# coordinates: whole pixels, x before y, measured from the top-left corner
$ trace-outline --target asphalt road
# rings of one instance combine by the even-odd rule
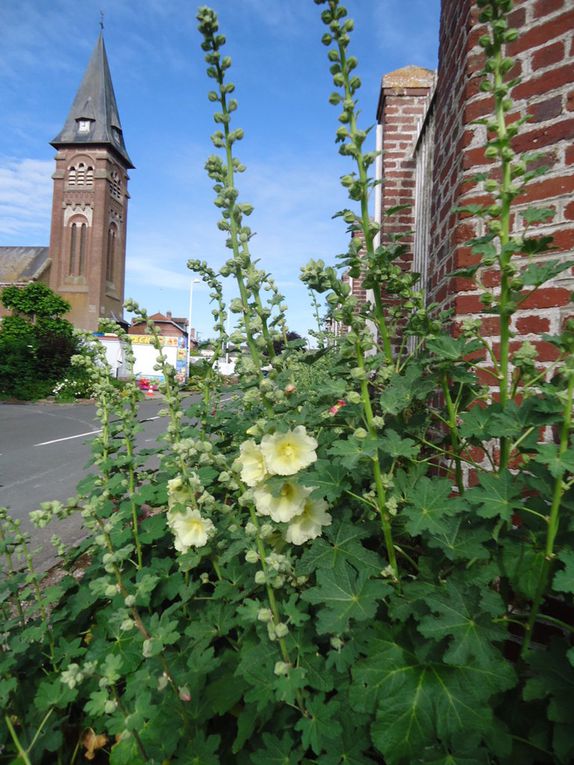
[[[0,404],[0,506],[8,506],[11,516],[21,520],[23,529],[31,532],[35,553],[34,558],[39,568],[45,569],[55,561],[55,554],[49,540],[54,533],[71,545],[83,537],[81,518],[79,513],[61,522],[50,524],[47,528],[39,530],[32,526],[28,517],[30,511],[38,508],[41,502],[52,500],[64,501],[75,495],[77,483],[85,475],[90,456],[90,442],[99,429],[95,405],[86,403],[66,404],[39,403],[35,404]],[[145,429],[138,436],[139,445],[150,447],[165,430],[167,423],[165,418],[157,415],[163,404],[161,398],[142,400],[139,411],[139,419]]]

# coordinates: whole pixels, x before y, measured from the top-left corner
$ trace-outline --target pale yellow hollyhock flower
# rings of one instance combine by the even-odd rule
[[[253,490],[253,498],[257,512],[261,515],[270,516],[275,522],[287,522],[303,511],[305,502],[312,489],[300,486],[293,482],[285,481],[278,492],[275,496],[265,485],[260,485]]]
[[[237,461],[241,469],[241,479],[247,485],[252,487],[263,481],[268,475],[261,447],[256,444],[254,440],[248,440],[241,444],[240,449],[240,455]]]
[[[210,537],[215,533],[215,529],[214,525],[210,519],[203,518],[198,509],[192,509],[188,507],[184,513],[173,511],[168,511],[167,518],[168,524],[174,536],[174,546],[176,550],[183,553],[187,552],[190,547],[201,547],[206,545]]]
[[[264,436],[261,442],[261,448],[267,468],[270,472],[280,475],[292,475],[316,461],[317,457],[316,450],[318,443],[313,437],[307,435],[305,426],[297,426],[291,431]]]
[[[331,515],[326,512],[328,506],[326,502],[321,499],[317,500],[307,499],[302,513],[294,517],[288,527],[285,533],[285,537],[286,541],[296,545],[300,545],[321,535],[322,531],[322,527],[331,525],[332,519]]]

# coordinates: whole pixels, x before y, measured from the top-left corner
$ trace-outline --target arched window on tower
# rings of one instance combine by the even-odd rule
[[[86,261],[87,239],[87,227],[86,223],[82,223],[80,229],[79,255],[78,266],[78,275],[82,276],[85,275]]]
[[[92,165],[87,165],[83,162],[81,162],[76,166],[71,166],[68,170],[68,174],[67,181],[68,187],[76,188],[77,187],[85,187],[89,188],[93,187],[94,177],[94,169]]]
[[[114,169],[111,174],[110,181],[110,188],[112,196],[120,202],[122,198],[122,187],[120,175],[116,169]]]
[[[72,223],[70,230],[70,245],[69,250],[68,273],[69,276],[74,276],[76,272],[77,239],[78,239],[77,233],[78,223]]]
[[[117,237],[117,227],[113,222],[108,229],[107,249],[106,266],[106,281],[113,284],[115,275],[115,261]]]
[[[68,264],[68,276],[84,276],[86,272],[87,258],[87,249],[88,227],[84,219],[77,219],[70,224]]]

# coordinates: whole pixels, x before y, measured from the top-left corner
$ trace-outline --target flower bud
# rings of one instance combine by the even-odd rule
[[[273,528],[271,524],[265,523],[260,527],[260,535],[261,539],[265,539],[269,537],[273,532]]]
[[[245,558],[246,562],[251,563],[253,564],[258,562],[259,558],[259,557],[258,553],[254,550],[248,550],[245,556]]]
[[[282,638],[286,636],[287,635],[289,631],[288,626],[284,623],[281,622],[275,625],[275,633],[278,638]]]

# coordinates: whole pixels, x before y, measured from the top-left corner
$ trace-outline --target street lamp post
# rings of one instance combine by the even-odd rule
[[[194,284],[200,283],[199,279],[196,278],[191,280],[190,285],[189,294],[188,317],[188,330],[186,362],[186,378],[189,379],[190,369],[191,338],[192,322],[193,289]]]

